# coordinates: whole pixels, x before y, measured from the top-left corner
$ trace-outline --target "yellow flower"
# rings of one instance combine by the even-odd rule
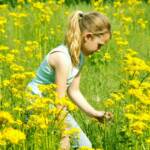
[[[2,132],[3,139],[5,139],[9,141],[9,142],[13,144],[17,144],[21,141],[26,139],[26,137],[24,133],[19,130],[11,128],[5,128]]]
[[[44,3],[40,2],[36,2],[34,3],[33,4],[33,8],[34,8],[38,9],[42,11],[44,8]]]
[[[78,149],[80,150],[95,150],[92,148],[90,148],[86,146],[83,146]]]
[[[63,134],[66,135],[73,136],[74,135],[78,135],[80,132],[81,131],[77,128],[71,128],[67,130],[65,130]]]
[[[128,90],[128,92],[129,94],[134,96],[140,100],[140,102],[144,103],[145,105],[149,105],[150,103],[150,97],[149,99],[150,95],[150,92],[148,95],[144,93],[143,89],[142,88],[134,89],[132,88]]]
[[[43,116],[44,115],[31,115],[28,121],[28,125],[31,127],[34,127],[32,126],[43,129],[48,128],[49,122],[48,118]]]
[[[149,90],[150,88],[150,82],[145,82],[141,83],[141,88],[147,90],[145,89]]]
[[[39,86],[38,84],[38,87],[45,97],[47,96],[48,97],[55,97],[56,95],[55,88],[56,90],[56,84],[50,84],[44,85],[40,84]]]
[[[133,5],[137,5],[141,3],[141,1],[137,0],[128,0],[127,3],[127,4],[131,5],[135,4]]]
[[[60,5],[64,4],[65,0],[60,0],[56,3],[58,3],[58,5]]]
[[[113,35],[116,36],[120,36],[121,32],[120,34],[120,31],[113,31]]]
[[[69,14],[69,11],[65,11],[64,14],[66,16],[70,15]]]
[[[139,97],[139,95],[142,95],[142,90],[140,89],[136,89],[132,88],[128,90],[128,94],[136,97]]]
[[[6,142],[3,138],[3,136],[1,132],[0,133],[0,145],[6,145]]]
[[[50,21],[51,15],[50,14],[46,12],[47,13],[43,13],[41,16],[41,22],[45,22],[49,23]]]
[[[108,52],[104,54],[103,59],[105,61],[110,61],[111,60],[111,56]]]
[[[6,87],[10,86],[10,80],[3,80],[3,86]]]
[[[4,57],[1,53],[0,56],[0,61],[1,63],[5,61],[5,55]]]
[[[13,95],[14,96],[18,98],[21,98],[22,92],[21,94],[21,90],[20,92],[17,88],[12,87],[14,88],[11,88],[11,91]]]
[[[148,138],[147,140],[146,138],[146,143],[150,144],[150,138]]]
[[[115,40],[116,40],[116,44],[119,46],[127,46],[128,45],[128,41],[123,39],[124,38],[118,37],[116,37]]]
[[[130,75],[132,75],[142,71],[150,72],[150,66],[147,65],[144,60],[140,59],[141,58],[136,57],[136,52],[134,50],[130,49],[128,50],[129,52],[125,55],[124,60],[124,71],[130,73],[134,73]]]
[[[128,54],[131,56],[135,56],[139,53],[138,52],[130,48],[128,49],[127,50]]]
[[[33,0],[28,0],[28,3],[32,3]]]
[[[11,53],[15,55],[19,54],[19,50],[17,49],[13,49],[12,48]]]
[[[14,123],[14,120],[12,115],[8,112],[4,111],[0,111],[0,125],[3,124],[10,124]]]
[[[24,3],[24,0],[17,0],[18,3]]]
[[[143,122],[141,121],[137,121],[133,123],[130,125],[130,127],[134,133],[138,134],[142,134],[144,130],[145,129],[149,127]]]
[[[137,118],[138,120],[143,121],[150,121],[150,112],[149,114],[147,113],[142,113],[138,115]]]
[[[73,111],[77,109],[76,105],[72,102],[71,103],[71,99],[70,101],[67,97],[63,97],[65,98],[57,99],[55,100],[55,104],[58,105],[60,105],[68,108],[69,111]]]
[[[20,126],[24,123],[20,120],[18,118],[15,122],[15,124],[19,125]]]
[[[144,29],[145,29],[148,22],[148,21],[141,18],[140,19],[139,18],[137,22],[143,30]]]
[[[25,13],[20,13],[12,12],[8,14],[11,16],[17,18],[27,17],[29,15]]]
[[[0,15],[0,31],[1,33],[5,33],[5,24],[7,23],[7,19],[5,17],[1,17]]]
[[[94,6],[96,7],[100,6],[100,4],[104,1],[102,0],[94,0],[93,3]]]
[[[125,117],[129,119],[130,120],[138,119],[137,118],[137,116],[133,114],[129,113],[125,113]]]
[[[135,105],[133,104],[129,104],[124,107],[125,112],[129,112],[127,113],[134,111],[135,111]]]
[[[3,4],[0,5],[0,10],[5,9],[9,8],[8,7],[8,5],[6,4],[1,5]]]
[[[55,32],[54,28],[50,28],[50,33],[51,35],[55,35]]]
[[[111,95],[112,99],[116,100],[114,101],[119,101],[123,99],[124,97],[124,95],[123,94],[118,92],[119,93],[112,93]]]
[[[113,3],[115,8],[118,8],[122,6],[120,5],[122,5],[120,1],[117,1]]]
[[[37,50],[39,46],[39,43],[36,41],[28,41],[27,40],[26,45],[24,49],[27,54],[33,53],[33,51]]]
[[[138,88],[140,85],[140,81],[138,80],[130,80],[129,83],[130,86],[134,88]]]
[[[132,18],[127,16],[122,16],[122,20],[126,23],[132,23]]]
[[[106,107],[112,107],[110,106],[114,105],[114,101],[112,99],[108,99],[104,101],[105,108]]]
[[[6,101],[8,102],[3,103],[3,108],[7,108],[10,107],[11,104],[10,101]]]
[[[25,74],[26,78],[30,79],[28,78],[31,78],[35,77],[35,72],[24,72],[24,76]]]
[[[14,24],[15,26],[20,28],[23,27],[22,19],[28,16],[29,15],[25,13],[21,13],[11,12],[8,14],[13,17],[12,18],[14,19]],[[21,5],[18,5],[18,9],[22,8],[21,7]]]
[[[41,98],[39,97],[33,100],[36,101],[32,103],[32,104],[27,107],[27,110],[33,110],[37,112],[45,111],[49,106],[47,105],[52,102],[52,100],[44,98]]]
[[[19,72],[23,72],[24,71],[24,67],[16,64],[12,64],[11,66],[10,64],[10,68],[12,71]]]
[[[21,81],[25,81],[23,80],[27,77],[23,74],[21,73],[16,73],[12,75],[11,78],[11,82],[16,83],[16,81],[18,82]]]
[[[13,54],[9,54],[9,52],[6,56],[6,58],[5,58],[7,63],[9,64],[13,63],[14,59],[15,61],[15,56]]]
[[[20,112],[20,113],[24,112],[23,108],[22,108],[18,106],[17,106],[13,108],[13,111]]]
[[[0,45],[0,51],[5,51],[9,50],[9,47],[4,45]]]

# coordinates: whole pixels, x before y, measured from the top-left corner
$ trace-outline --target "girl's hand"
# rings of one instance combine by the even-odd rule
[[[96,119],[98,119],[99,122],[104,122],[104,120],[109,121],[113,118],[113,114],[111,112],[99,111],[98,111]]]

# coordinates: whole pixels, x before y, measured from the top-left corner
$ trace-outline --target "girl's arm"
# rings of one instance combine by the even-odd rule
[[[81,93],[79,89],[80,78],[80,74],[77,75],[68,89],[68,91],[67,88],[67,78],[69,71],[69,67],[70,67],[68,63],[64,54],[56,52],[50,55],[48,60],[50,65],[52,66],[55,71],[55,81],[56,87],[57,85],[56,91],[58,95],[58,99],[59,97],[60,99],[64,97],[66,93],[66,91],[67,89],[68,95],[74,102],[77,106],[78,106],[85,112],[90,116],[97,117],[99,112],[97,111],[89,104]],[[61,107],[60,105],[59,107]]]
[[[89,104],[81,93],[79,88],[80,78],[80,74],[77,75],[68,89],[67,88],[67,78],[70,68],[70,64],[66,61],[66,57],[60,53],[54,53],[49,56],[49,64],[54,68],[55,72],[55,82],[57,86],[56,91],[58,95],[58,99],[59,97],[60,99],[64,97],[66,93],[66,89],[68,93],[68,95],[78,107],[80,107],[83,111],[89,115],[89,116],[94,117],[101,121],[102,120],[103,120],[105,112],[103,111],[98,111],[96,110]],[[61,110],[62,106],[61,106],[56,106],[59,107]],[[108,117],[109,119],[109,115],[108,113]]]
[[[65,97],[66,92],[67,88],[67,78],[69,71],[70,64],[68,64],[68,60],[67,62],[65,54],[56,52],[54,54],[53,52],[50,56],[49,54],[48,62],[50,66],[52,66],[55,71],[55,76],[56,92],[59,99],[60,97],[60,99],[64,97]]]
[[[75,78],[70,86],[67,91],[68,93],[68,95],[76,105],[82,109],[86,114],[92,117],[99,118],[104,116],[104,112],[102,111],[98,111],[96,110],[89,104],[80,91],[79,87],[80,81],[80,74],[78,74]]]
[[[51,66],[52,66],[55,71],[55,83],[57,87],[56,86],[56,91],[57,95],[60,100],[65,96],[67,87],[67,77],[69,72],[69,68],[70,66],[67,61],[66,58],[66,56],[62,53],[56,53],[58,52],[51,54],[49,57],[48,61]],[[64,135],[62,134],[61,140],[60,144],[61,142],[60,149],[66,150],[64,149],[71,149],[69,148],[70,146],[70,142],[69,137],[68,135]],[[58,118],[59,121],[61,121],[65,118],[64,114],[60,114]],[[64,106],[58,105],[57,104],[57,108],[60,110],[65,110]],[[68,130],[68,126],[67,125],[66,130]]]

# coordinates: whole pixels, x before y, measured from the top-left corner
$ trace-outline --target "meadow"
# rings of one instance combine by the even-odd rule
[[[26,4],[23,0],[19,0],[15,8],[5,4],[0,5],[0,77],[0,83],[0,149],[5,150],[58,150],[60,145],[61,134],[73,136],[77,136],[78,132],[76,129],[71,129],[67,132],[65,131],[64,114],[63,110],[59,110],[54,107],[49,110],[49,105],[55,105],[60,104],[66,106],[71,114],[77,119],[81,127],[92,142],[94,148],[83,147],[79,150],[150,150],[150,58],[150,0],[146,3],[140,0],[125,0],[121,2],[117,0],[112,3],[108,3],[101,0],[95,1],[91,1],[91,4],[84,3],[80,3],[76,5],[65,5],[63,0],[56,1],[50,0],[46,2],[37,2],[30,0]],[[90,11],[98,11],[108,16],[112,26],[112,37],[109,43],[102,48],[99,52],[85,59],[85,64],[82,71],[81,84],[81,90],[91,105],[97,109],[113,112],[114,117],[112,121],[108,122],[100,123],[96,120],[88,117],[81,111],[67,98],[60,100],[56,99],[55,85],[48,85],[39,87],[45,96],[41,97],[31,94],[30,89],[26,89],[27,85],[35,75],[36,70],[46,54],[52,49],[63,42],[66,29],[68,16],[75,10]]]

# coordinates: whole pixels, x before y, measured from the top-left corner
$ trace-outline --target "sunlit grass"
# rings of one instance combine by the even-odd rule
[[[58,150],[60,142],[61,134],[64,133],[65,125],[63,121],[65,112],[58,110],[54,107],[49,110],[49,105],[55,105],[59,103],[65,104],[75,117],[92,142],[94,148],[100,148],[106,150],[146,150],[150,149],[150,131],[149,127],[150,123],[150,76],[149,78],[150,70],[150,46],[149,42],[150,38],[150,15],[149,17],[150,4],[140,3],[135,0],[133,5],[130,0],[122,3],[117,1],[113,4],[105,4],[100,1],[93,2],[91,6],[84,3],[74,6],[65,6],[62,1],[57,2],[51,1],[47,3],[32,3],[27,5],[21,4],[14,8],[4,5],[0,5],[0,52],[1,68],[0,72],[1,76],[1,88],[0,101],[1,105],[0,120],[0,149],[33,149],[37,150],[39,149],[48,150],[46,149]],[[88,11],[96,10],[106,14],[109,18],[112,25],[112,40],[96,54],[86,59],[82,72],[81,83],[81,90],[87,99],[95,108],[113,112],[114,114],[114,119],[112,122],[101,124],[95,120],[87,117],[84,113],[79,110],[75,111],[76,107],[66,99],[61,100],[61,102],[57,101],[53,92],[56,86],[44,87],[46,93],[44,98],[39,98],[38,96],[29,94],[30,89],[26,89],[27,84],[34,76],[37,68],[44,57],[51,49],[63,42],[65,32],[67,28],[67,19],[71,12],[78,9]]]

